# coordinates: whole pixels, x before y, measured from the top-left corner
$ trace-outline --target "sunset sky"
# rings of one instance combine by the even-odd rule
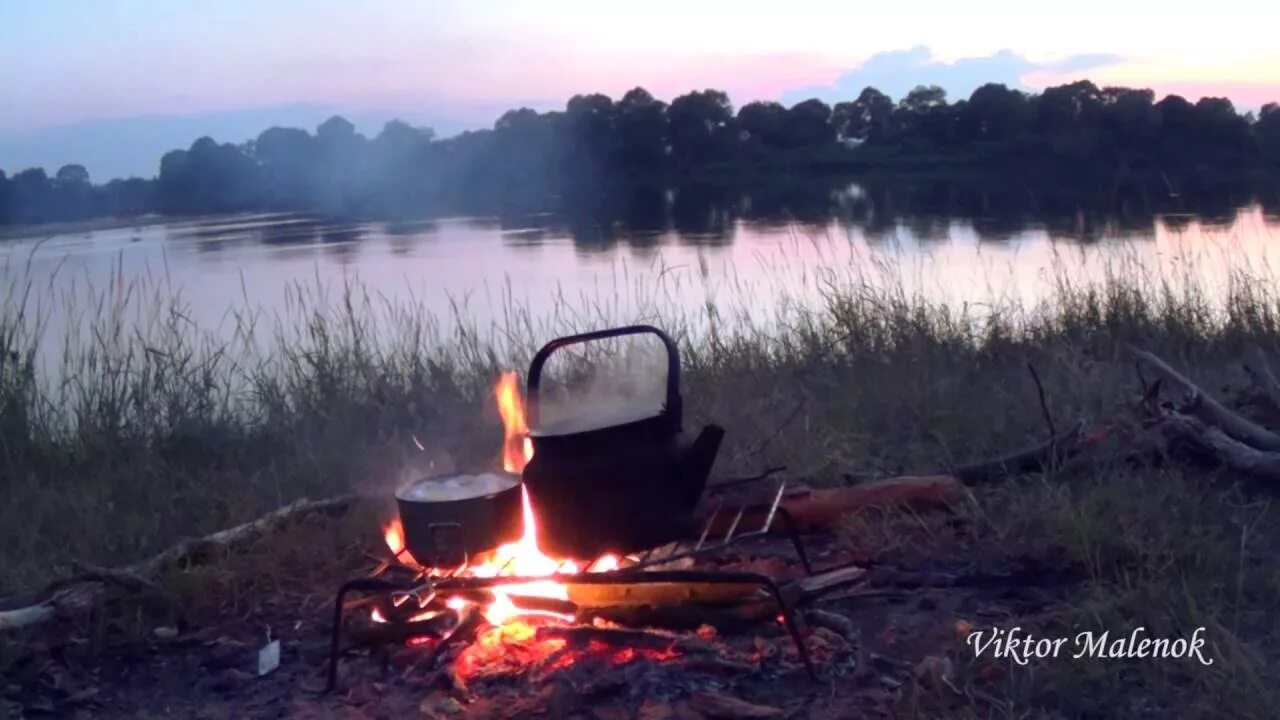
[[[488,125],[506,108],[523,105],[544,109],[561,106],[575,92],[597,91],[616,96],[642,84],[663,99],[703,86],[726,89],[737,106],[754,99],[847,98],[869,83],[897,96],[917,83],[939,83],[959,97],[987,79],[1032,90],[1085,76],[1099,83],[1154,87],[1160,94],[1225,95],[1245,109],[1280,99],[1280,46],[1273,41],[1280,8],[1255,0],[1219,0],[1213,3],[1081,0],[1050,4],[1005,0],[931,0],[889,3],[807,0],[778,3],[666,0],[629,3],[576,0],[306,0],[175,2],[171,0],[42,0],[0,2],[0,169],[28,159],[22,153],[57,150],[60,125],[124,127],[138,117],[167,128],[153,116],[170,116],[203,133],[246,134],[249,122],[311,123],[313,117],[336,110],[373,122],[395,116],[435,125],[444,133]]]

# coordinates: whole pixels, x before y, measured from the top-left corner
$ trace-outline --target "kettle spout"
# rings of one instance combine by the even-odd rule
[[[681,473],[685,479],[684,484],[689,490],[688,502],[691,507],[696,505],[704,490],[726,431],[722,427],[713,424],[704,427],[691,445],[682,463]]]

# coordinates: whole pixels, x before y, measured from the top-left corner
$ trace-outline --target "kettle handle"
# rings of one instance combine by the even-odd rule
[[[680,394],[680,364],[678,347],[668,335],[658,328],[648,325],[633,325],[579,334],[555,339],[543,346],[533,357],[527,379],[526,404],[527,426],[532,429],[537,426],[539,410],[538,398],[543,366],[553,352],[569,345],[628,335],[650,334],[658,336],[665,348],[668,360],[665,404],[663,414],[674,418],[676,426],[680,426],[682,415],[682,400]]]

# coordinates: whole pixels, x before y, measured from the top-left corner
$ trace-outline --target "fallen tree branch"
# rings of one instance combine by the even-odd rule
[[[1103,428],[1093,433],[1085,434],[1085,421],[1079,420],[1068,429],[1045,442],[1000,458],[968,464],[950,469],[939,470],[938,473],[950,474],[965,484],[979,484],[1013,476],[1039,472],[1047,468],[1057,466],[1088,449],[1100,444],[1109,434],[1109,428]]]
[[[1043,385],[1033,363],[1028,360],[1027,367],[1029,372],[1036,386],[1037,390],[1040,407],[1047,426],[1050,446],[1049,451],[1049,457],[1051,462],[1057,457],[1056,446],[1056,439],[1057,433],[1053,419],[1052,414],[1049,409]]]
[[[186,539],[147,560],[120,569],[127,572],[144,577],[153,577],[169,566],[215,550],[226,549],[260,537],[287,523],[308,515],[319,513],[341,512],[350,506],[357,496],[353,495],[345,495],[327,499],[315,500],[301,499],[249,522],[199,538]]]
[[[1218,427],[1227,435],[1258,450],[1280,451],[1280,436],[1273,432],[1224,407],[1187,378],[1179,373],[1157,356],[1145,350],[1130,346],[1129,350],[1135,357],[1158,373],[1167,383],[1178,386],[1187,394],[1177,411],[1181,414],[1190,414],[1206,424]]]
[[[1229,468],[1252,476],[1256,478],[1273,482],[1280,482],[1280,452],[1271,452],[1260,450],[1229,436],[1220,428],[1205,423],[1198,418],[1170,412],[1158,423],[1158,427],[1166,437],[1186,442],[1216,459],[1219,463]]]
[[[53,620],[82,614],[106,601],[108,586],[116,586],[133,593],[142,593],[172,601],[168,595],[152,580],[168,567],[215,550],[226,550],[262,536],[288,522],[310,514],[342,511],[351,505],[357,496],[346,495],[317,501],[301,499],[257,519],[201,538],[188,538],[152,557],[137,563],[119,568],[107,569],[78,565],[79,572],[75,575],[52,583],[33,597],[0,601],[0,631],[36,626]]]

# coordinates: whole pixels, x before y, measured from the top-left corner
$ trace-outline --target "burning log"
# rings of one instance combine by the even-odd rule
[[[547,613],[568,616],[576,616],[581,609],[578,604],[570,600],[562,600],[557,598],[515,595],[510,595],[509,599],[514,606],[520,610]]]
[[[447,662],[452,654],[458,652],[475,638],[484,622],[483,614],[477,608],[468,608],[460,617],[456,626],[417,661],[408,667],[403,673],[403,677],[409,677],[420,671],[432,671],[443,662]],[[330,687],[334,686],[335,679],[331,674]]]

